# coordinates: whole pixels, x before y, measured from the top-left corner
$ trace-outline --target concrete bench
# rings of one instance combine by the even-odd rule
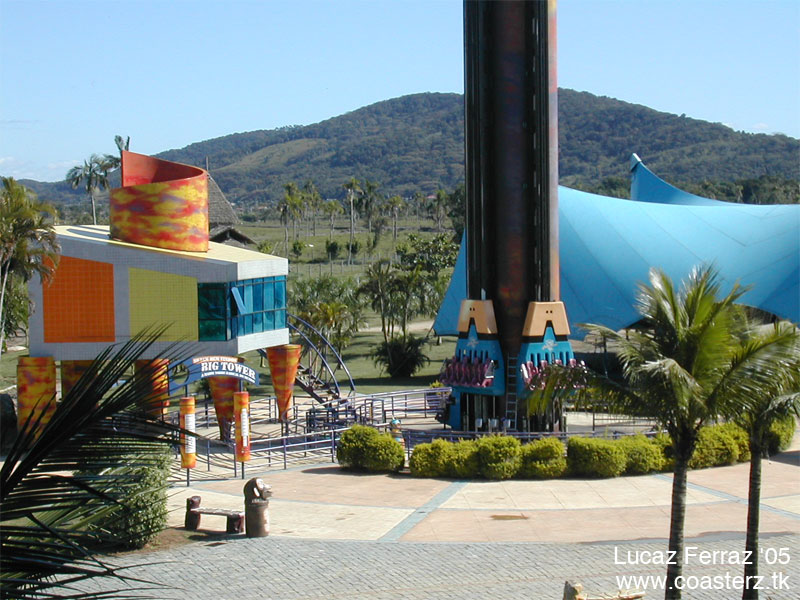
[[[187,505],[185,519],[185,529],[196,531],[200,524],[201,515],[217,515],[226,517],[226,533],[242,533],[244,528],[244,512],[236,510],[207,508],[200,508],[201,496],[193,496],[187,499]]]

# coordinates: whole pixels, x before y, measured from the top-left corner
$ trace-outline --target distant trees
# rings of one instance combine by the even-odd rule
[[[12,178],[3,177],[0,198],[0,325],[0,355],[4,344],[6,333],[19,323],[9,323],[9,315],[5,312],[8,290],[15,290],[15,281],[26,282],[37,274],[46,282],[51,276],[57,264],[60,250],[53,227],[52,220],[55,216],[55,210],[48,204],[38,202],[34,194]]]

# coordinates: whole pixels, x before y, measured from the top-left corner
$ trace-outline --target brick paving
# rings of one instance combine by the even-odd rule
[[[194,543],[167,551],[130,555],[114,562],[127,565],[148,561],[149,565],[129,570],[127,574],[174,587],[157,590],[156,598],[208,598],[218,600],[275,600],[337,598],[382,600],[400,598],[413,600],[478,599],[561,599],[565,580],[582,582],[585,590],[595,597],[618,590],[617,575],[664,575],[665,567],[615,564],[615,557],[623,561],[629,552],[636,556],[665,551],[665,543],[627,541],[618,543],[590,544],[521,543],[433,543],[308,540],[275,537],[248,539],[242,537],[207,543]],[[780,548],[786,548],[790,559],[787,565],[762,564],[760,572],[770,577],[780,572],[788,589],[766,592],[761,597],[776,600],[796,600],[800,594],[800,535],[774,535],[762,540],[762,547],[771,549],[770,558],[778,559]],[[701,565],[696,562],[684,568],[685,576],[739,576],[743,567],[726,564]],[[744,542],[740,539],[688,540],[687,545],[710,551],[741,551]],[[724,599],[741,597],[720,578],[721,589],[697,589],[684,592],[685,599]],[[648,591],[646,598],[664,597],[662,589]]]

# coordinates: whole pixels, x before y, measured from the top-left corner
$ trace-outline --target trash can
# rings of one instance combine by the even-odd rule
[[[246,537],[266,537],[269,533],[269,516],[268,512],[269,498],[272,495],[271,486],[267,484],[260,478],[252,478],[245,485],[243,490],[244,496],[245,526]]]

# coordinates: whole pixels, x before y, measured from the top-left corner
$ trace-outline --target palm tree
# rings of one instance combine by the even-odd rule
[[[769,329],[749,327],[745,336],[733,359],[733,363],[742,365],[738,375],[744,385],[755,378],[760,383],[749,388],[747,409],[733,414],[734,420],[748,433],[750,453],[750,463],[746,547],[750,557],[744,568],[744,579],[743,600],[759,600],[758,588],[750,584],[758,582],[759,546],[759,529],[762,457],[768,450],[767,438],[771,427],[778,420],[794,415],[800,415],[800,335],[795,325],[785,322],[777,323]],[[752,372],[753,368],[767,369],[770,375],[769,380],[763,381],[762,374]]]
[[[127,492],[140,485],[138,478],[129,476],[130,471],[161,461],[162,450],[178,429],[165,423],[152,420],[143,412],[136,410],[137,403],[159,401],[152,395],[153,379],[159,376],[154,365],[151,370],[140,370],[137,377],[129,377],[121,386],[117,384],[160,336],[163,330],[143,334],[121,346],[104,351],[59,404],[48,423],[30,422],[25,424],[0,470],[0,597],[11,598],[79,597],[84,598],[127,598],[135,595],[135,591],[81,593],[81,583],[96,577],[113,577],[124,582],[127,576],[92,554],[91,548],[102,548],[113,542],[97,525],[128,496]],[[91,477],[75,475],[75,471],[85,471],[100,466]],[[182,353],[174,347],[167,351],[171,359]]]
[[[288,211],[288,214],[291,219],[293,227],[293,236],[296,241],[298,239],[297,228],[297,222],[302,219],[303,207],[303,197],[295,182],[290,182],[284,185],[285,192],[284,201]]]
[[[11,277],[27,282],[37,273],[45,282],[49,280],[56,267],[60,250],[51,220],[56,214],[55,209],[48,204],[38,202],[32,193],[12,178],[3,177],[0,199],[0,322],[3,326],[0,332],[0,355],[5,341],[5,315],[6,294]]]
[[[443,231],[444,222],[447,216],[447,211],[449,199],[447,192],[443,189],[438,189],[434,198],[429,206],[430,213],[435,223],[437,232],[440,233]]]
[[[766,359],[766,353],[739,354],[736,335],[740,323],[738,307],[734,304],[746,290],[736,284],[727,295],[719,299],[720,286],[713,267],[695,268],[680,289],[676,290],[670,278],[659,269],[650,269],[649,285],[641,284],[637,296],[637,307],[643,319],[643,327],[624,335],[599,325],[583,325],[589,332],[606,338],[618,347],[626,383],[617,385],[596,375],[592,380],[593,389],[604,393],[613,407],[628,414],[654,418],[671,436],[674,461],[669,547],[675,558],[667,569],[665,599],[679,599],[682,593],[674,584],[682,572],[688,462],[694,451],[699,432],[711,419],[744,408],[749,394],[770,387],[775,368]]]
[[[288,257],[288,247],[289,229],[290,213],[291,213],[288,201],[284,198],[277,206],[277,211],[278,209],[280,223],[284,228],[284,252]]]
[[[373,221],[380,211],[381,197],[378,192],[380,187],[379,183],[370,181],[365,179],[363,187],[363,193],[360,197],[361,209],[367,222],[367,232],[372,235],[373,227]]]
[[[343,186],[347,192],[347,197],[349,205],[350,227],[350,236],[348,248],[348,265],[352,263],[352,249],[354,244],[355,224],[356,213],[355,212],[355,202],[356,196],[362,193],[359,180],[352,176]]]
[[[90,197],[92,209],[92,214],[93,224],[97,225],[95,195],[98,189],[103,190],[109,188],[108,175],[109,171],[117,166],[119,158],[109,155],[102,155],[93,154],[89,160],[85,160],[83,165],[77,165],[69,170],[66,176],[66,178],[74,190],[83,184],[87,193]]]
[[[400,210],[402,210],[406,205],[402,198],[398,195],[394,195],[388,199],[387,206],[391,212],[393,221],[393,239],[396,243],[397,237],[397,222]]]
[[[322,203],[322,198],[313,181],[309,180],[305,183],[303,190],[303,195],[305,203],[310,210],[312,215],[312,235],[316,237],[316,217]]]
[[[341,205],[337,200],[329,199],[322,206],[323,212],[328,215],[330,222],[329,240],[331,240],[334,232],[335,219],[338,214],[342,214],[344,210]]]

